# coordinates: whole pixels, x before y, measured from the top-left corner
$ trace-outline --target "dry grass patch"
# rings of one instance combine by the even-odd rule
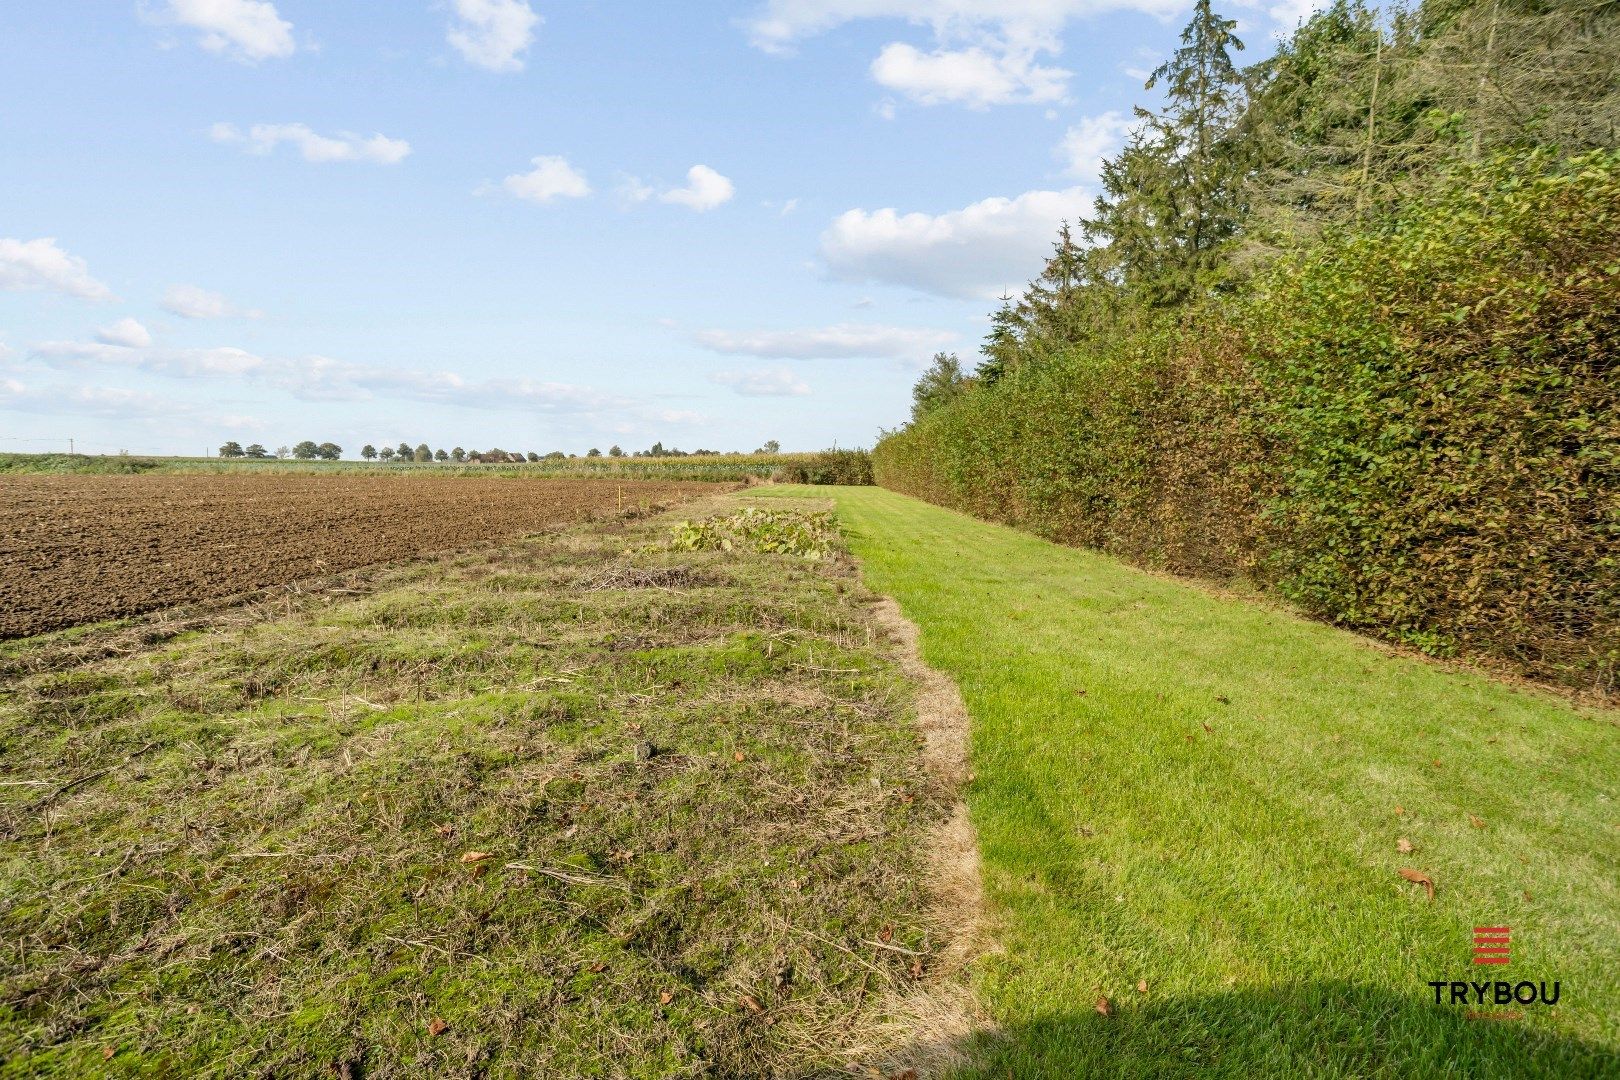
[[[218,614],[160,634],[124,627],[9,646],[0,730],[0,1072],[15,1075],[804,1075],[882,1060],[898,1019],[943,974],[953,933],[937,908],[929,841],[950,818],[956,794],[923,753],[912,691],[845,560],[656,548],[668,524],[586,525],[552,536],[372,573],[337,589]]]

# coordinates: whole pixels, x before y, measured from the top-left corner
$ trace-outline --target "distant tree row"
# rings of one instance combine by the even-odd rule
[[[332,442],[317,443],[306,439],[291,448],[280,446],[273,454],[260,444],[254,443],[245,448],[237,441],[228,441],[219,447],[218,454],[221,458],[262,460],[274,457],[284,459],[289,456],[304,460],[337,460],[341,458],[343,448]]]
[[[426,463],[436,462],[477,463],[499,462],[512,463],[563,460],[579,456],[556,450],[543,455],[536,452],[509,452],[499,448],[482,451],[469,451],[459,446],[449,450],[432,448],[425,443],[412,446],[402,441],[397,447],[385,445],[380,448],[367,443],[360,451],[360,457],[367,461]],[[221,458],[250,459],[293,458],[303,460],[339,460],[343,449],[335,443],[305,440],[290,448],[281,445],[273,454],[260,444],[254,443],[244,448],[239,442],[229,441],[220,446],[218,453]],[[647,450],[630,452],[629,457],[721,456],[722,451],[701,449],[688,452],[656,442]],[[778,440],[768,440],[755,454],[778,454],[781,448]],[[610,459],[628,456],[620,446],[614,444],[605,453]],[[602,450],[592,447],[584,456],[588,458],[604,457]]]

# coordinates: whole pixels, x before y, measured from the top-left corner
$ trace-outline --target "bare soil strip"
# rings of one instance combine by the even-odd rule
[[[552,528],[626,510],[656,509],[724,487],[694,482],[275,475],[199,476],[0,476],[0,638],[15,638],[169,607]]]

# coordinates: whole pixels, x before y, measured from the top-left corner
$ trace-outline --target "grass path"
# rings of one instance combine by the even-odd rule
[[[979,987],[1005,1036],[986,1045],[986,1076],[1588,1076],[1620,1073],[1620,716],[1388,653],[1360,638],[1256,604],[1230,599],[881,490],[848,488],[833,493],[870,587],[893,596],[921,629],[925,659],[957,680],[973,718],[971,810],[980,838],[987,896],[1002,948],[980,964]],[[1468,1019],[1464,1005],[1435,1005],[1431,980],[1559,981],[1558,1004],[1525,1006],[1518,1020]],[[1510,924],[1513,961],[1505,968],[1471,964],[1473,926]],[[1433,900],[1402,869],[1432,878]]]

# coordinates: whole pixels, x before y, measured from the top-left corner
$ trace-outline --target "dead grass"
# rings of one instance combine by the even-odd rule
[[[8,646],[0,701],[0,1072],[8,1075],[802,1075],[888,1064],[895,1044],[971,1012],[948,992],[967,946],[961,915],[973,902],[961,829],[948,739],[925,694],[918,728],[911,667],[880,627],[847,562],[738,553],[649,551],[665,524],[586,525],[552,536],[332,580],[314,588]],[[959,845],[940,865],[941,835]]]

